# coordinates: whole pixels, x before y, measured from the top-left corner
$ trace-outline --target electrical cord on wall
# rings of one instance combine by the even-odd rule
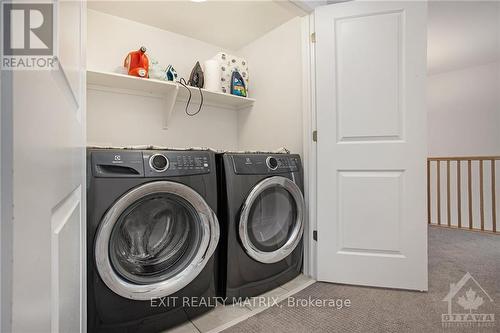
[[[192,94],[190,90],[187,85],[188,85],[184,78],[179,78],[181,79],[177,82],[179,83],[184,87],[186,88],[189,94],[188,100],[185,109],[185,113],[189,116],[194,116],[198,114],[201,110],[204,100],[202,91],[200,87],[198,87],[200,94],[201,100],[200,105],[197,111],[193,113],[189,113],[188,108],[191,101]]]

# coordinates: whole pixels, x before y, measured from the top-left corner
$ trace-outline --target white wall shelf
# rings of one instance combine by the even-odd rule
[[[174,108],[175,102],[183,102],[187,101],[189,94],[186,88],[177,83],[172,82],[141,78],[115,73],[92,70],[87,70],[87,87],[94,90],[109,91],[119,93],[159,98],[163,99],[165,103],[165,109],[164,128],[166,129]],[[203,96],[203,106],[209,106],[237,110],[244,109],[252,106],[256,99],[242,97],[228,94],[201,89]],[[198,88],[188,87],[192,95],[190,108],[197,108],[200,102],[200,93]]]

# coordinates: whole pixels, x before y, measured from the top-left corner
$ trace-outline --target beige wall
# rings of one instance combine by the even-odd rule
[[[154,145],[174,147],[208,146],[219,149],[237,149],[237,111],[204,106],[198,115],[189,118],[184,112],[185,102],[176,103],[167,131],[162,128],[164,112],[164,105],[160,99],[93,90],[89,89],[87,97],[87,144],[92,145]],[[87,65],[89,69],[115,72],[120,70],[125,55],[130,51],[138,48],[142,45],[146,46],[150,55],[156,58],[163,64],[173,64],[180,76],[188,77],[192,68],[197,60],[202,61],[213,57],[222,48],[187,37],[125,19],[94,11],[88,10],[88,58]],[[190,111],[196,110],[196,105],[190,105]]]
[[[253,108],[242,110],[230,110],[211,107],[205,107],[196,117],[189,117],[184,112],[185,103],[176,103],[167,131],[162,128],[164,107],[160,99],[93,90],[88,90],[87,123],[87,140],[89,145],[156,145],[176,147],[207,146],[218,149],[237,150],[273,150],[283,146],[296,153],[302,153],[302,92],[301,19],[296,17],[238,51],[223,50],[247,59],[250,69],[250,96],[257,100]],[[147,46],[149,54],[165,64],[172,63],[181,76],[187,77],[195,62],[211,58],[222,48],[181,35],[96,11],[88,10],[88,69],[117,72],[121,70],[121,63],[128,52],[142,45]]]
[[[238,113],[238,144],[240,150],[267,150],[274,149],[284,146],[295,153],[302,153],[302,70],[301,47],[301,18],[294,18],[238,51],[249,62],[251,79],[250,86],[250,96],[257,100],[252,109]]]
[[[500,3],[495,1],[430,1],[428,8],[428,88],[427,92],[428,112],[428,138],[429,156],[500,155]]]
[[[428,76],[428,142],[429,156],[461,156],[500,155],[500,61],[488,64],[476,66]]]

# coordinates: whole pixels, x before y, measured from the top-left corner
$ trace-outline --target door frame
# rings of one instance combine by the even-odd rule
[[[81,308],[80,307],[81,332],[87,332],[87,202],[86,198],[87,188],[87,169],[84,163],[82,170],[82,207],[81,205],[83,222],[81,225],[80,244],[81,254],[80,271],[82,275],[80,280]],[[80,96],[80,117],[82,125],[85,130],[83,134],[83,141],[86,146],[87,142],[87,95],[87,81],[86,77],[87,67],[87,1],[81,1],[80,26],[80,36],[81,34],[80,48],[81,52],[80,57],[83,65],[81,69],[82,72],[79,92]],[[82,161],[86,162],[86,149],[82,149]]]
[[[0,132],[0,219],[0,309],[0,332],[10,332],[12,319],[12,287],[13,271],[12,267],[13,249],[13,149],[13,110],[12,89],[13,71],[6,71],[0,71],[0,93],[1,97]]]
[[[304,229],[304,274],[317,280],[317,244],[313,237],[314,231],[317,231],[317,208],[316,204],[317,190],[317,145],[313,138],[313,132],[317,130],[316,115],[315,52],[314,41],[312,37],[314,30],[314,11],[312,13],[301,18],[302,22],[301,32],[302,48],[302,95],[303,123],[302,128],[303,156],[302,156],[304,172],[304,196],[306,204],[306,221]]]

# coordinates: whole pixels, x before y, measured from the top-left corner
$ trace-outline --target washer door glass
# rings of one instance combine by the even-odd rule
[[[181,197],[167,193],[159,193],[145,196],[133,204],[119,217],[112,231],[110,241],[110,257],[113,268],[124,278],[134,283],[143,284],[153,283],[167,279],[177,274],[188,266],[199,248],[202,230],[200,221],[194,208]]]
[[[199,275],[214,252],[219,239],[219,225],[215,214],[200,195],[188,186],[178,183],[166,181],[158,181],[144,184],[123,195],[106,213],[99,226],[95,241],[95,259],[98,272],[105,284],[117,294],[130,299],[149,300],[153,297],[162,297],[170,295],[185,287]]]
[[[291,194],[285,189],[277,184],[262,191],[256,198],[250,210],[247,223],[248,233],[251,243],[257,248],[262,251],[275,251],[284,246],[291,235],[297,219],[297,206]]]
[[[304,224],[304,213],[305,205],[302,192],[294,182],[287,178],[280,176],[275,176],[264,179],[253,188],[246,199],[241,212],[239,227],[239,234],[243,247],[249,256],[262,263],[273,263],[282,260],[288,256],[301,241]]]

